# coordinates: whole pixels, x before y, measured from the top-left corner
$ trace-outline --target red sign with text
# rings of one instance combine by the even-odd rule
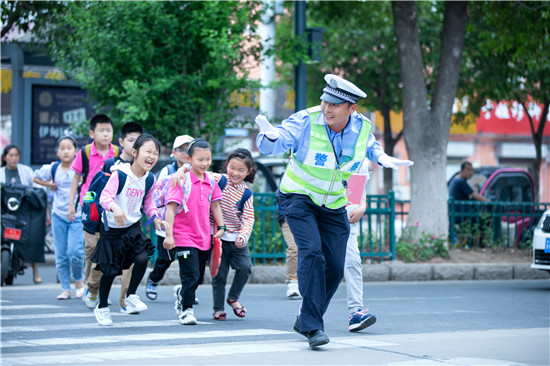
[[[476,120],[476,126],[477,132],[504,134],[510,134],[531,136],[531,129],[528,115],[520,104],[515,101],[502,101],[498,102],[487,100],[486,104],[482,109],[479,116]],[[535,132],[542,118],[543,105],[530,101],[527,105],[528,113],[533,117]],[[544,136],[550,136],[550,112],[545,118]]]

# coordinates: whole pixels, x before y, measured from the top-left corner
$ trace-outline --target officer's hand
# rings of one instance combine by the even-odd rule
[[[411,166],[415,163],[414,162],[410,160],[403,160],[383,154],[379,156],[378,161],[379,164],[386,168],[391,168],[395,170],[397,170],[399,165],[400,166],[407,166],[405,167]]]
[[[255,118],[255,123],[259,126],[260,130],[260,132],[264,133],[267,138],[271,140],[275,140],[279,137],[279,133],[271,124],[267,119],[266,117],[260,114]]]

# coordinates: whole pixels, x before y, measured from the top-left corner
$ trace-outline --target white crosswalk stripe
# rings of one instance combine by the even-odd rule
[[[92,353],[78,353],[79,360],[85,360],[86,364],[99,364],[103,363],[114,364],[118,361],[141,360],[152,360],[167,359],[197,357],[205,357],[228,356],[239,354],[285,353],[302,351],[308,348],[307,342],[302,342],[294,340],[263,341],[255,342],[253,346],[245,342],[238,343],[234,342],[199,344],[149,348],[133,348],[126,350],[119,350],[115,352],[103,349]],[[53,353],[36,356],[28,356],[4,359],[11,365],[40,365],[75,364],[74,358],[58,355]],[[325,346],[325,350],[357,347],[357,337],[342,337],[331,339],[331,343]],[[364,340],[360,343],[362,347],[374,347],[395,346],[395,343]],[[237,332],[236,337],[242,332],[252,335],[255,331],[259,334],[266,334],[267,329],[258,329],[256,330],[244,330]],[[216,332],[200,332],[187,335],[193,337],[201,333],[218,333]]]
[[[97,329],[100,327],[95,321],[91,323],[80,324],[78,323],[49,325],[15,326],[4,326],[0,329],[0,333],[29,332],[60,331],[93,329]],[[173,326],[176,327],[181,327],[177,319],[161,321],[141,321],[137,322],[133,321],[123,322],[115,322],[115,328],[161,327]],[[198,324],[211,324],[213,323],[199,321]]]
[[[228,337],[258,336],[286,334],[292,334],[292,332],[264,329],[245,329],[241,330],[219,331],[189,332],[191,333],[151,333],[118,335],[114,336],[81,337],[77,338],[57,338],[17,340],[6,341],[2,342],[2,348],[18,347],[22,346],[26,347],[37,346],[64,345],[71,345],[84,344],[88,345],[106,343],[110,344],[137,341],[142,341],[177,340],[190,339]]]

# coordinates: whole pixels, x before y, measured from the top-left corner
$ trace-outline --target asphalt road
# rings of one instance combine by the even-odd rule
[[[119,286],[113,286],[111,311],[115,325],[111,327],[99,327],[92,313],[80,300],[59,301],[55,298],[59,291],[59,285],[55,283],[55,274],[46,269],[42,274],[45,281],[42,285],[31,285],[30,273],[15,280],[15,285],[1,288],[1,348],[3,365],[96,364],[119,365],[202,364],[313,364],[434,365],[549,365],[550,280],[508,281],[377,282],[365,284],[365,303],[378,317],[376,324],[359,333],[348,333],[345,285],[340,286],[325,317],[325,329],[331,340],[329,344],[314,350],[309,348],[305,339],[291,330],[300,301],[285,298],[285,285],[247,285],[240,299],[249,311],[244,319],[237,318],[227,309],[228,321],[212,321],[211,287],[207,284],[198,289],[200,304],[194,308],[199,324],[195,326],[181,326],[173,309],[172,287],[160,287],[159,299],[155,301],[146,300],[142,286],[137,292],[150,308],[138,315],[122,315],[118,311]]]

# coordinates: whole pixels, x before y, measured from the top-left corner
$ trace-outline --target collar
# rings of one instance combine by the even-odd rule
[[[209,184],[208,177],[207,173],[204,174],[204,180],[199,180],[196,176],[191,170],[189,173],[191,179],[191,183],[194,184],[198,182],[200,183],[205,182]]]
[[[95,155],[101,155],[98,151],[95,144],[95,141],[92,141],[90,152],[90,156]],[[107,154],[107,155],[111,154],[114,155],[114,150],[111,142],[109,145],[109,150]]]

